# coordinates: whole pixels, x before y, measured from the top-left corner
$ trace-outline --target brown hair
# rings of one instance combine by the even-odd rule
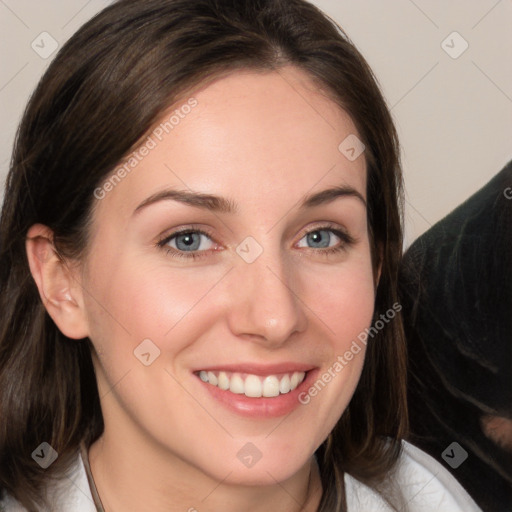
[[[366,148],[368,221],[374,267],[383,266],[376,294],[375,319],[397,302],[397,269],[402,247],[402,181],[397,134],[379,88],[369,66],[339,26],[309,2],[297,0],[120,0],[96,15],[63,46],[40,81],[27,106],[15,142],[0,223],[0,479],[0,490],[6,490],[30,511],[44,501],[44,486],[52,478],[57,478],[76,461],[80,440],[90,446],[103,432],[103,420],[91,356],[91,340],[71,340],[61,333],[47,314],[29,270],[24,241],[29,227],[39,222],[53,230],[55,247],[63,258],[82,258],[86,252],[95,190],[149,130],[158,117],[184,93],[219,76],[241,69],[272,71],[290,63],[305,71],[338,105],[349,113]],[[407,427],[405,349],[401,321],[399,315],[369,341],[362,375],[354,396],[330,436],[317,450],[323,488],[320,512],[346,510],[343,472],[377,488],[396,463]],[[45,440],[59,453],[57,460],[45,471],[32,460],[31,452]]]

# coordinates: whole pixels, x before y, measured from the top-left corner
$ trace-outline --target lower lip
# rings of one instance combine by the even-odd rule
[[[248,397],[243,394],[236,394],[227,390],[223,390],[216,386],[204,382],[196,376],[198,381],[214,399],[230,410],[240,415],[255,418],[270,418],[284,416],[290,413],[303,404],[299,400],[299,395],[304,392],[310,387],[310,383],[314,381],[315,376],[318,372],[318,368],[307,372],[304,381],[293,391],[270,398],[261,397],[257,398]]]

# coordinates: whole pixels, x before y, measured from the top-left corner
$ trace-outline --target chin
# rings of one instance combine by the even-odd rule
[[[245,443],[238,441],[233,449],[229,450],[222,449],[219,454],[212,453],[211,458],[207,463],[208,468],[204,467],[204,472],[216,480],[227,484],[247,486],[267,486],[286,481],[307,465],[313,454],[313,449],[309,452],[310,445],[305,439],[297,440],[292,449],[290,449],[290,439],[286,441],[276,436],[275,442],[260,439],[253,442],[249,440]],[[217,458],[222,463],[210,465]]]

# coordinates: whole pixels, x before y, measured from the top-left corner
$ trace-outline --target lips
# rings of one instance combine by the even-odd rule
[[[269,398],[276,397],[282,394],[286,394],[296,389],[304,380],[306,373],[305,371],[298,371],[258,375],[253,373],[235,372],[224,370],[202,370],[195,373],[204,382],[234,394],[243,395],[252,398]]]
[[[191,371],[199,386],[207,394],[203,396],[209,397],[229,411],[242,416],[249,417],[255,420],[262,420],[286,416],[303,405],[298,396],[314,382],[321,368],[312,365],[291,362],[277,364],[260,364],[244,363],[203,367],[197,367]]]

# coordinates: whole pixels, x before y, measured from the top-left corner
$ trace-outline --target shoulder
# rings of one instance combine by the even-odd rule
[[[48,495],[50,496],[50,503],[54,504],[51,509],[52,512],[96,512],[96,510],[89,486],[85,469],[82,459],[78,452],[75,462],[66,475],[57,483],[47,488]],[[28,512],[11,496],[7,494],[0,501],[0,512]],[[47,512],[45,509],[39,512]]]
[[[435,510],[442,512],[481,512],[481,510],[454,477],[439,463],[429,455],[418,448],[403,440],[401,454],[389,488],[395,487],[401,495],[406,509],[411,512],[428,512]],[[379,493],[349,475],[345,475],[348,511],[367,510],[387,512],[393,510]]]

